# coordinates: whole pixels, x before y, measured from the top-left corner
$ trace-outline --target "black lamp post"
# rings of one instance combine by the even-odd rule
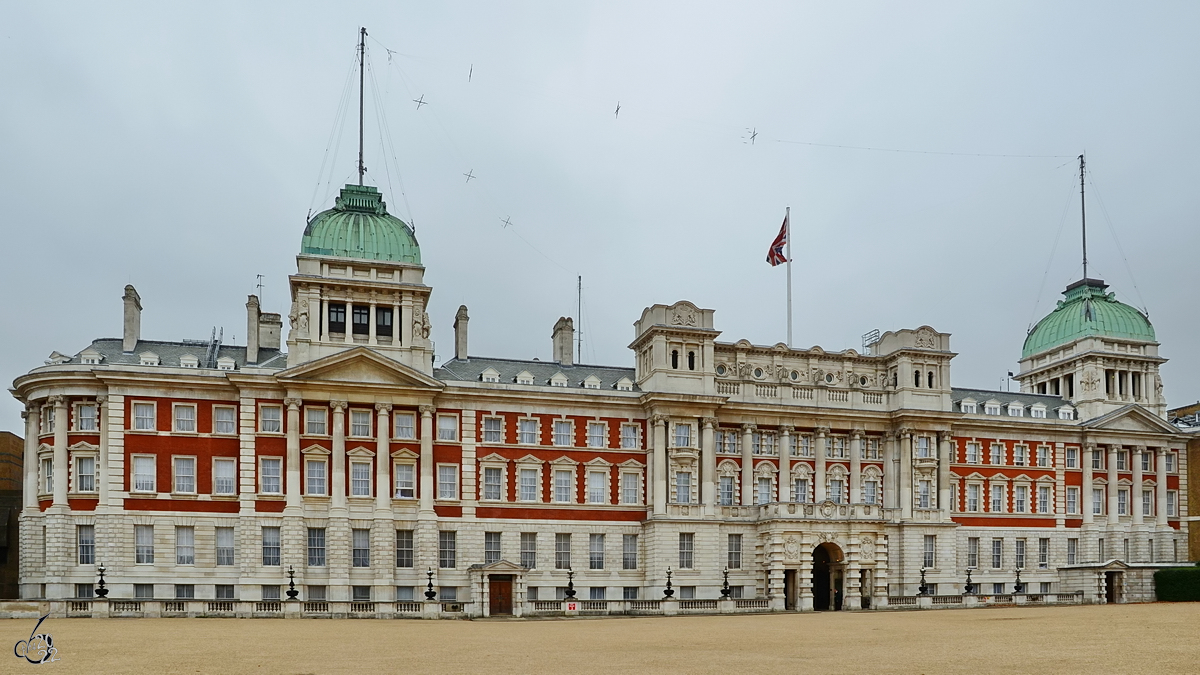
[[[928,591],[928,587],[925,576],[926,572],[926,568],[922,567],[920,570],[920,576],[919,595],[926,595]]]
[[[101,562],[97,570],[99,574],[98,586],[95,591],[95,595],[101,599],[105,599],[109,591],[105,586],[105,581],[104,576],[106,569]]]
[[[723,570],[723,583],[722,587],[721,592],[722,599],[727,599],[730,597],[731,591],[728,580],[729,571],[727,565]]]
[[[974,584],[972,582],[971,576],[973,568],[967,568],[967,572],[966,583],[964,587],[964,594],[974,594],[976,589]]]
[[[671,583],[672,574],[672,570],[669,565],[666,572],[667,578],[666,586],[664,590],[664,599],[671,599],[675,592],[672,587],[672,581]]]
[[[1017,567],[1015,571],[1016,573],[1016,580],[1014,586],[1014,591],[1016,594],[1020,594],[1024,593],[1025,584],[1022,583],[1020,578],[1021,568]]]
[[[568,586],[564,593],[564,595],[566,600],[572,600],[575,598],[576,592],[573,585],[573,568],[569,566],[568,569],[568,580],[569,578]]]
[[[430,601],[434,600],[438,593],[434,589],[432,582],[433,574],[431,566],[427,571],[427,579],[428,577],[427,589],[424,593],[426,599]]]
[[[289,579],[288,590],[286,594],[289,600],[296,600],[299,593],[296,589],[294,581],[294,577],[295,573],[293,567],[289,564],[288,575]]]

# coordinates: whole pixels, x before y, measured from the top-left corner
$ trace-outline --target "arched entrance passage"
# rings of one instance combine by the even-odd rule
[[[813,608],[817,611],[842,609],[844,566],[844,554],[838,546],[830,541],[817,546],[812,552],[813,566],[812,588],[813,596]]]

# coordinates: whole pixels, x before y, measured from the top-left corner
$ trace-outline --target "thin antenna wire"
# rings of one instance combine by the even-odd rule
[[[1088,278],[1088,272],[1086,225],[1085,179],[1085,161],[1084,154],[1079,155],[1080,169],[1081,209],[1082,241],[1083,271],[1083,278],[1085,282]]]
[[[1138,287],[1131,267],[1122,246],[1102,198],[1099,193],[1097,186],[1093,179],[1090,181],[1093,186],[1094,192],[1100,206],[1106,222],[1119,252],[1124,263],[1135,293],[1140,304],[1143,314],[1149,315],[1148,309]]]
[[[340,146],[341,133],[344,128],[345,111],[348,106],[352,80],[357,53],[350,66],[347,70],[341,95],[335,113],[333,122],[310,203],[309,214],[317,204],[320,189],[324,181],[325,187],[328,194],[328,184],[332,179],[333,172],[336,166],[337,151]],[[326,171],[329,167],[329,177],[326,181]],[[333,154],[332,162],[330,160],[330,152],[332,148]]]
[[[577,281],[577,301],[576,316],[578,325],[576,329],[577,346],[576,351],[579,360],[582,360],[583,325],[582,318],[582,276],[578,274]]]
[[[359,142],[358,165],[358,185],[363,186],[363,176],[365,172],[364,157],[364,91],[365,69],[365,41],[367,34],[365,27],[361,27],[360,32],[359,57],[360,83],[359,112]]]
[[[1052,266],[1058,243],[1065,228],[1065,223],[1067,212],[1073,196],[1074,181],[1072,180],[1068,185],[1067,194],[1062,211],[1058,228],[1041,282],[1027,329],[1027,332],[1032,331],[1035,322],[1048,275]]]

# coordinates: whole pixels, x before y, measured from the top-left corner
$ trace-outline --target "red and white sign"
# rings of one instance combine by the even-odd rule
[[[578,611],[578,602],[567,602],[567,611]]]

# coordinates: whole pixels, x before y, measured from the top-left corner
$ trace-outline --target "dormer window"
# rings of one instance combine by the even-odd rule
[[[963,414],[977,414],[978,408],[977,400],[972,399],[963,399],[960,403],[960,409]]]
[[[180,357],[180,366],[183,368],[198,368],[199,361],[197,357],[193,355],[184,355]]]
[[[562,372],[558,372],[550,378],[549,382],[550,386],[559,387],[567,387],[569,383],[568,379]]]
[[[601,382],[599,378],[594,375],[590,375],[585,379],[583,381],[583,387],[589,389],[599,389]]]
[[[627,378],[623,377],[618,380],[615,386],[618,391],[632,391],[633,387],[632,381]]]
[[[985,404],[985,414],[990,415],[999,415],[1001,414],[999,402],[994,401],[990,401]]]
[[[1071,406],[1063,406],[1058,409],[1058,415],[1060,420],[1075,420],[1074,410]]]
[[[100,353],[92,349],[88,349],[81,353],[80,358],[83,365],[99,365],[103,358]]]
[[[217,369],[223,371],[233,371],[235,368],[235,362],[233,358],[229,357],[222,357],[217,360]]]
[[[534,378],[532,374],[528,371],[523,371],[517,375],[515,379],[517,384],[528,385],[534,385]]]
[[[1030,407],[1030,417],[1042,419],[1046,418],[1046,407],[1042,404],[1036,404]]]
[[[481,381],[485,382],[498,383],[500,380],[500,375],[498,371],[489,367],[482,372],[481,376]]]
[[[139,359],[140,365],[147,366],[158,366],[160,362],[158,355],[151,352],[145,352],[140,355]]]
[[[1007,414],[1011,417],[1024,417],[1024,406],[1019,402],[1013,402],[1007,405]]]

